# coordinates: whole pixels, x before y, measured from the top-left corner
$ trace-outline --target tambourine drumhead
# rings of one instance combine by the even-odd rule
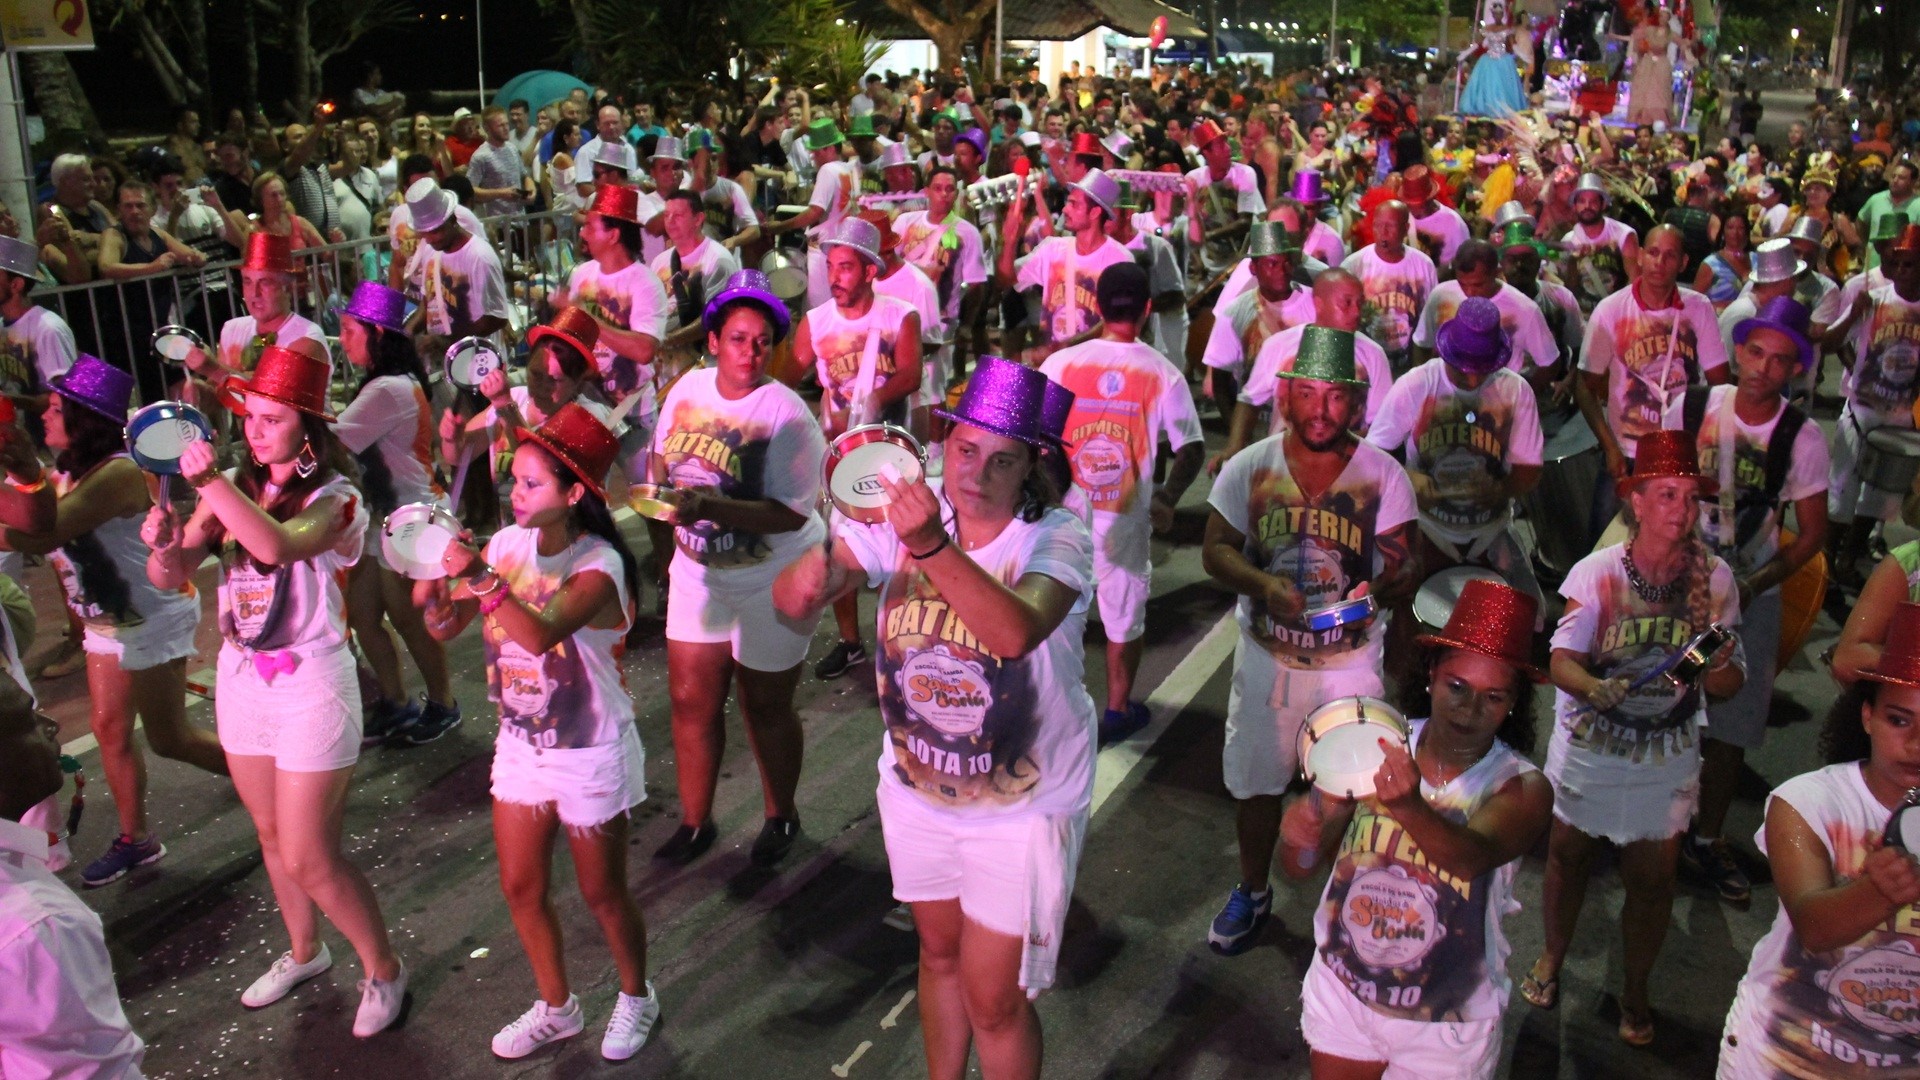
[[[207,347],[203,338],[190,328],[179,325],[166,325],[156,329],[150,337],[150,348],[163,359],[175,363],[184,363],[190,353],[196,349],[205,352]]]
[[[1410,729],[1399,712],[1383,701],[1370,697],[1348,697],[1331,701],[1314,710],[1305,721],[1298,738],[1298,755],[1305,778],[1323,791],[1342,798],[1360,798],[1374,793],[1374,776],[1385,758],[1378,741],[1384,738],[1404,746]]]
[[[180,471],[179,460],[186,446],[192,443],[212,440],[211,427],[205,416],[193,407],[179,402],[161,401],[135,411],[126,428],[128,450],[136,465],[148,472],[158,474],[176,474]]]
[[[461,528],[457,519],[443,507],[430,503],[413,503],[398,508],[386,519],[381,536],[382,551],[389,566],[410,579],[429,580],[444,578],[447,574],[441,562],[448,547],[459,535]]]
[[[647,484],[629,485],[628,494],[628,504],[634,512],[644,517],[655,520],[667,520],[674,507],[673,503],[661,496],[673,489],[661,485]]]
[[[1883,839],[1885,844],[1902,848],[1911,854],[1920,854],[1920,806],[1908,804],[1894,810],[1888,821]]]
[[[1413,605],[1414,614],[1422,625],[1436,631],[1443,629],[1451,615],[1464,587],[1469,581],[1483,580],[1506,584],[1505,579],[1490,569],[1471,566],[1455,566],[1429,576],[1417,592]]]
[[[461,389],[477,390],[481,382],[491,373],[505,366],[504,358],[497,347],[489,340],[479,337],[467,337],[455,342],[446,352],[444,369],[448,380]]]
[[[921,445],[907,432],[891,425],[866,425],[849,430],[834,440],[826,462],[826,488],[836,507],[847,517],[866,523],[885,521],[885,510],[890,501],[881,481],[882,469],[889,466],[899,475],[899,481],[909,483],[919,480],[923,473]]]

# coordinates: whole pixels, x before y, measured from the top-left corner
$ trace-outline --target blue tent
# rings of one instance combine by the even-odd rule
[[[576,88],[591,92],[590,85],[565,72],[549,70],[535,70],[522,73],[509,80],[494,96],[493,105],[504,107],[515,99],[525,99],[534,111],[547,104],[565,98]]]

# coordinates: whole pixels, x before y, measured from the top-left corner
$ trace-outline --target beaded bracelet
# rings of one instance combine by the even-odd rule
[[[479,612],[483,617],[490,616],[511,596],[511,591],[507,588],[501,587],[491,591],[481,600]]]
[[[503,584],[503,580],[497,572],[488,566],[482,573],[469,578],[468,583],[470,594],[477,599],[483,599],[500,590]],[[492,582],[492,586],[483,591],[474,588],[473,583],[483,575],[490,578]]]

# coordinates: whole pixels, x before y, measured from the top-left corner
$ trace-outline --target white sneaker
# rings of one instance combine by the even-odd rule
[[[248,1008],[261,1008],[279,1001],[301,983],[326,971],[333,963],[327,945],[322,942],[314,958],[303,965],[296,962],[290,950],[275,961],[270,970],[255,981],[241,996],[242,1004]]]
[[[554,1008],[538,998],[530,1009],[497,1033],[492,1042],[492,1051],[496,1057],[509,1060],[523,1058],[549,1043],[574,1036],[584,1030],[584,1015],[576,995],[570,995],[564,1007]]]
[[[645,1044],[653,1027],[660,1016],[660,1006],[652,984],[649,980],[646,984],[646,997],[635,997],[622,992],[618,993],[615,1007],[606,1027],[601,1049],[603,1058],[614,1061],[626,1060],[638,1052]]]
[[[402,1010],[408,982],[408,971],[402,962],[396,977],[390,982],[369,977],[360,981],[359,985],[362,995],[353,1030],[355,1037],[366,1038],[378,1034],[394,1024]]]

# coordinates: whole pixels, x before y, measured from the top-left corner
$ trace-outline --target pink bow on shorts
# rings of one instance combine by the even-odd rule
[[[251,656],[255,668],[262,680],[270,684],[277,674],[291,674],[299,664],[299,657],[293,650],[276,650],[274,651],[254,651]]]

